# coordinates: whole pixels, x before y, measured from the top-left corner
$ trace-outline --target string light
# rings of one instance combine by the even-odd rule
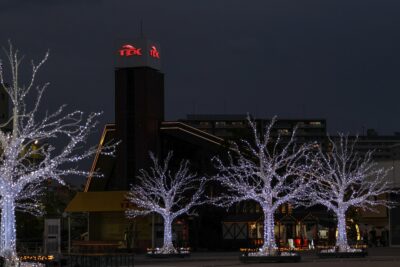
[[[228,154],[228,162],[224,163],[220,158],[215,157],[214,160],[216,167],[219,171],[215,178],[226,190],[220,197],[214,200],[216,205],[224,207],[228,207],[238,202],[243,201],[252,200],[258,203],[262,208],[264,215],[264,243],[259,252],[251,254],[252,256],[263,255],[274,255],[278,252],[274,232],[274,213],[282,204],[289,203],[296,206],[305,195],[310,184],[308,179],[309,175],[313,168],[314,164],[311,164],[311,151],[314,144],[306,144],[299,147],[295,146],[295,139],[296,127],[293,131],[286,143],[282,143],[280,134],[275,139],[271,135],[272,128],[276,120],[275,116],[270,123],[266,126],[264,135],[260,135],[257,131],[257,127],[256,122],[248,118],[248,122],[252,130],[254,138],[254,142],[242,140],[241,147],[235,143],[231,144],[235,155]]]
[[[52,179],[64,185],[64,177],[68,175],[88,175],[88,171],[83,171],[71,166],[75,163],[92,156],[98,150],[95,146],[85,149],[85,144],[90,133],[96,130],[98,124],[97,119],[102,113],[92,113],[86,116],[80,111],[64,114],[65,106],[61,106],[53,113],[46,113],[42,119],[36,119],[43,94],[48,85],[34,86],[36,75],[41,66],[46,62],[49,52],[36,66],[32,61],[32,75],[28,86],[19,86],[19,68],[21,59],[10,43],[7,56],[10,67],[10,85],[6,84],[1,63],[0,72],[0,83],[10,98],[12,105],[12,113],[9,121],[0,126],[0,201],[1,215],[0,238],[0,253],[8,261],[18,261],[16,250],[16,230],[15,211],[20,210],[36,214],[41,214],[41,206],[39,202],[39,197],[43,191],[45,180]],[[103,146],[102,153],[108,155],[114,155],[116,143]],[[31,91],[34,87],[36,89],[35,100],[32,107],[27,106],[27,98],[32,100]],[[58,142],[65,142],[63,147],[54,147],[54,139]],[[7,132],[6,127],[12,124],[12,130]],[[102,176],[96,172],[95,176]]]
[[[374,211],[376,206],[381,205],[389,207],[396,203],[385,199],[381,199],[382,195],[395,192],[392,185],[386,178],[389,169],[382,168],[378,168],[372,158],[372,151],[369,151],[363,156],[358,155],[354,150],[357,139],[350,141],[347,135],[339,134],[338,143],[329,138],[332,150],[325,154],[320,148],[319,153],[319,170],[315,173],[316,179],[311,188],[309,194],[309,205],[319,204],[324,206],[335,213],[337,218],[337,227],[338,231],[336,243],[336,249],[340,252],[355,252],[348,244],[346,229],[346,213],[349,208],[354,207]]]
[[[202,198],[205,188],[206,181],[204,177],[199,177],[195,174],[189,172],[189,161],[182,160],[177,171],[173,174],[169,168],[169,164],[173,153],[169,152],[163,163],[160,164],[158,160],[153,153],[149,153],[154,166],[150,168],[150,172],[144,170],[140,170],[140,174],[137,178],[137,184],[132,185],[127,197],[129,201],[137,206],[137,209],[131,209],[126,212],[127,217],[132,218],[147,215],[153,212],[161,215],[164,221],[164,234],[163,247],[156,253],[165,254],[174,254],[178,253],[173,244],[172,231],[172,222],[179,216],[184,214],[195,215],[191,210],[195,206],[203,205],[207,200]],[[190,200],[186,197],[190,195]]]

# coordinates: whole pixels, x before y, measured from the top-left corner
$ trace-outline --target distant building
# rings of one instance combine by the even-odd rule
[[[389,230],[389,245],[394,246],[400,246],[400,206],[397,205],[390,209],[383,207],[378,207],[378,212],[372,212],[366,211],[361,213],[362,217],[361,221],[365,227],[365,224],[369,230],[374,227],[379,230],[379,234],[382,230]],[[385,168],[389,170],[387,177],[387,181],[391,183],[394,189],[400,189],[400,144],[397,144],[392,147],[392,152],[393,156],[388,159],[382,159],[377,162],[377,168]],[[392,194],[389,196],[383,196],[395,202],[400,203],[400,194]]]
[[[204,115],[187,115],[186,119],[180,119],[179,121],[203,131],[219,137],[225,140],[238,141],[241,139],[251,139],[253,138],[251,130],[248,125],[247,116],[246,114],[229,115],[203,114]],[[283,142],[289,139],[295,129],[296,129],[295,139],[297,144],[301,144],[311,142],[315,142],[325,147],[327,139],[326,138],[327,134],[326,121],[325,119],[291,119],[277,118],[271,132],[271,136],[281,136]],[[250,115],[251,119],[254,119],[258,126],[259,132],[263,132],[265,127],[271,122],[271,118],[254,118]]]
[[[248,138],[252,138],[250,130],[247,124],[247,114],[228,115],[208,114],[200,114],[198,115],[187,115],[186,119],[180,119],[179,121],[196,128],[224,139],[237,141],[239,139]],[[322,145],[324,149],[327,149],[328,140],[327,123],[325,119],[316,118],[314,119],[292,119],[278,118],[275,124],[272,131],[273,136],[281,135],[283,137],[291,135],[295,127],[297,127],[296,136],[296,141],[298,144],[310,142],[316,142]],[[368,129],[366,135],[350,136],[350,140],[358,140],[355,146],[355,150],[362,155],[367,152],[372,150],[374,160],[387,160],[393,158],[393,146],[400,145],[400,133],[395,133],[392,135],[380,135],[373,129]],[[255,118],[260,131],[270,122],[271,118]],[[333,140],[339,140],[338,136],[334,134],[329,134]],[[398,154],[400,157],[400,148]]]
[[[355,149],[358,153],[363,154],[369,151],[373,151],[373,157],[375,161],[389,160],[393,158],[394,154],[394,147],[400,145],[400,135],[396,134],[390,135],[380,135],[375,131],[367,131],[367,135],[353,136],[350,137],[351,140],[357,139],[358,140],[355,146]],[[338,137],[332,136],[333,140]]]

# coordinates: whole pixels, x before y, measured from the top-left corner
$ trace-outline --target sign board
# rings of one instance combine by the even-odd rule
[[[162,55],[161,50],[159,44],[150,40],[146,39],[121,39],[116,42],[114,54],[116,59],[116,68],[146,67],[149,67],[157,70],[161,70],[161,63]]]

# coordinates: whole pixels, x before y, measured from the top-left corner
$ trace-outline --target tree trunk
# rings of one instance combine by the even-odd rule
[[[262,248],[262,252],[266,254],[275,254],[277,250],[276,241],[275,243],[274,222],[274,211],[270,209],[267,207],[263,207],[264,215],[264,243]]]
[[[1,229],[0,237],[1,247],[0,246],[1,254],[8,260],[12,260],[17,257],[16,248],[16,234],[15,211],[15,202],[14,198],[7,197],[3,197],[1,204],[1,225],[0,229]]]
[[[337,212],[336,212],[338,224],[337,226],[338,230],[337,238],[336,242],[336,246],[339,250],[339,252],[345,252],[347,251],[349,247],[347,239],[346,226],[346,214],[345,216],[346,210],[342,208],[338,208]]]
[[[164,216],[164,240],[162,249],[162,253],[173,254],[173,253],[177,253],[176,249],[174,247],[172,237],[172,226],[173,218],[170,217],[172,216]]]

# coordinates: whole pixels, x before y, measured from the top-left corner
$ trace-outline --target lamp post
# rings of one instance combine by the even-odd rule
[[[62,216],[64,217],[62,218],[67,218],[68,224],[68,242],[67,246],[68,254],[72,253],[71,252],[71,213],[67,212],[63,212]]]
[[[71,252],[71,216],[72,215],[68,214],[68,254],[72,253]]]
[[[154,234],[155,230],[155,215],[153,211],[152,216],[152,249],[156,248],[155,247],[155,232]]]

